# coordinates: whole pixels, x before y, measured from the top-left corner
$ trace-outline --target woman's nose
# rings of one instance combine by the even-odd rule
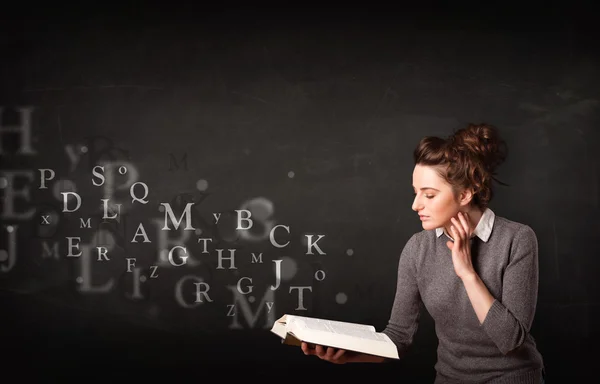
[[[414,211],[418,211],[421,206],[421,204],[418,198],[419,197],[415,197],[415,199],[413,201],[412,208]]]

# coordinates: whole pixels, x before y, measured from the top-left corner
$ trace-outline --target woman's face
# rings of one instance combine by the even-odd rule
[[[415,197],[411,208],[418,213],[422,222],[423,229],[428,230],[434,229],[440,227],[449,227],[451,223],[451,218],[456,216],[461,209],[461,205],[459,201],[455,196],[450,185],[442,178],[441,178],[433,167],[420,165],[416,165],[413,172],[413,188],[415,193]]]

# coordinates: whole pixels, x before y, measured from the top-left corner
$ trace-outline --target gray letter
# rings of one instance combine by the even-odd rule
[[[73,145],[66,145],[65,148],[65,152],[66,152],[71,163],[71,166],[69,172],[74,172],[80,160],[81,156],[81,146],[80,148],[77,152],[74,150]]]
[[[307,237],[308,241],[308,250],[306,254],[308,255],[312,255],[313,254],[311,248],[314,246],[320,254],[325,255],[316,243],[323,237],[326,235],[319,235],[319,237],[313,244],[312,241],[312,236],[314,235],[304,235]]]
[[[161,230],[171,230],[168,226],[168,219],[169,217],[174,224],[175,229],[178,229],[180,224],[184,217],[181,217],[178,221],[176,218],[169,203],[161,203],[165,208],[165,215],[164,226]],[[186,226],[184,230],[196,230],[191,225],[191,208],[194,203],[187,203],[186,207],[182,216],[185,215],[186,221]]]
[[[229,257],[222,257],[223,249],[216,249],[218,256],[218,265],[216,269],[225,269],[222,265],[222,260],[225,259],[230,260],[230,265],[229,269],[237,269],[235,266],[235,249],[229,249],[230,255]]]
[[[73,240],[75,239],[79,241],[81,241],[81,238],[79,237],[67,237],[68,243],[68,252],[67,257],[79,257],[82,255],[82,251],[81,251],[77,254],[73,254],[73,248],[78,249],[79,249],[79,243],[75,244],[73,244]]]
[[[281,279],[281,266],[282,260],[271,260],[275,263],[276,275],[276,285],[271,287],[272,290],[276,290],[279,287]]]
[[[103,203],[103,207],[104,211],[103,219],[113,219],[117,218],[118,214],[120,214],[122,204],[111,205],[110,208],[108,204],[109,199],[100,199]],[[111,213],[116,205],[118,211],[119,212],[112,216],[108,216],[109,212],[110,209]]]
[[[290,233],[289,227],[287,226],[281,225],[277,225],[273,227],[270,232],[270,241],[272,245],[278,248],[283,248],[289,244],[290,243],[289,241],[286,243],[282,245],[279,244],[275,241],[274,236],[274,232],[276,228],[281,227],[287,230],[288,233]]]
[[[241,288],[241,284],[240,284],[243,279],[248,279],[252,284],[252,279],[248,277],[243,277],[239,279],[237,283],[237,289],[240,294],[245,295],[250,293],[253,291],[253,287],[251,284],[247,292],[243,292]]]
[[[144,243],[149,243],[151,242],[148,237],[145,231],[144,227],[142,223],[140,223],[133,238],[131,242],[133,243],[137,243],[137,242],[136,238],[139,236],[143,236],[144,238]],[[138,232],[142,231],[141,232],[141,233]]]
[[[142,299],[144,298],[142,294],[141,293],[140,284],[142,280],[141,279],[141,268],[134,268],[133,273],[133,293],[132,295],[128,295],[130,299]]]
[[[103,247],[96,247],[98,252],[98,261],[102,261],[103,259],[102,260],[103,256],[105,260],[108,261],[110,261],[109,260],[106,254],[107,252],[107,248]]]
[[[39,189],[47,189],[47,187],[44,182],[54,179],[55,175],[55,172],[51,169],[38,169],[40,173],[40,185]],[[49,172],[49,176],[45,177],[45,172]]]
[[[213,301],[207,294],[210,287],[207,283],[203,282],[197,282],[193,284],[196,286],[196,298],[195,303],[202,302],[201,295],[206,296],[204,297],[208,300],[206,301],[212,302]],[[206,290],[200,290],[202,286]]]
[[[114,279],[109,280],[107,283],[102,286],[96,287],[92,286],[92,261],[91,248],[88,244],[83,244],[81,248],[81,278],[77,280],[80,281],[79,291],[86,293],[102,293],[109,292],[112,288],[114,284]]]
[[[4,190],[4,195],[2,199],[4,204],[4,211],[2,215],[2,220],[9,220],[13,219],[18,220],[27,220],[31,218],[35,212],[35,207],[26,212],[20,213],[21,214],[15,212],[15,197],[22,197],[29,201],[30,197],[29,190],[26,186],[18,191],[14,189],[15,180],[18,175],[24,176],[30,180],[34,179],[33,171],[11,171],[9,172],[5,171],[1,173],[6,176],[7,184]]]
[[[174,153],[170,153],[170,164],[169,171],[173,170],[173,166],[177,169],[179,169],[179,165],[173,154]],[[181,160],[184,166],[184,170],[187,170],[188,165],[187,160],[187,153],[184,153],[182,156]]]
[[[7,266],[1,265],[1,271],[5,273],[10,271],[14,266],[16,262],[17,256],[17,237],[16,235],[18,227],[17,225],[8,225],[10,226],[3,225],[4,229],[8,232],[9,236],[8,241],[8,252],[5,250],[0,250],[0,262],[7,261]]]
[[[188,280],[194,280],[199,283],[203,283],[203,279],[199,277],[192,275],[186,275],[177,281],[175,288],[175,299],[182,307],[187,308],[193,308],[203,303],[201,300],[198,300],[198,292],[199,286],[197,284],[196,297],[196,301],[192,304],[187,304],[183,297],[183,283]],[[209,301],[213,301],[207,296],[206,296]],[[201,292],[205,294],[207,293]]]
[[[179,229],[180,237],[178,238],[170,238],[170,232],[161,230],[160,226],[162,223],[161,219],[154,219],[153,222],[157,227],[157,240],[158,262],[158,266],[163,267],[175,267],[168,261],[168,256],[169,252],[168,248],[172,245],[179,244],[185,244],[192,235],[190,231],[183,230],[183,228]],[[189,259],[186,264],[189,267],[197,266],[201,263],[191,258],[192,254],[188,252]]]
[[[80,208],[81,204],[81,198],[78,193],[69,191],[70,192],[60,192],[63,196],[63,211],[61,212],[74,212],[78,210]],[[74,210],[69,210],[67,207],[68,203],[68,199],[67,196],[70,195],[74,195],[77,201],[77,206]]]
[[[57,241],[56,240],[53,244],[52,248],[51,250],[46,240],[42,241],[42,245],[43,249],[42,258],[51,257],[53,256],[56,259],[60,258],[59,257],[59,245]]]
[[[252,213],[248,210],[236,210],[237,214],[238,212],[237,230],[246,230],[252,228],[253,223],[251,219],[250,220],[251,214]],[[245,220],[249,222],[249,226],[247,228],[243,228],[242,225],[242,220]],[[249,217],[241,217],[242,212],[246,213]]]
[[[136,266],[135,265],[136,258],[126,258],[127,262],[127,272],[132,272],[131,268]]]
[[[105,180],[105,178],[103,174],[104,170],[104,167],[102,166],[95,166],[92,171],[93,175],[93,176],[97,177],[101,179],[101,182],[98,183],[94,180],[92,180],[94,186],[101,186],[104,184]],[[98,173],[95,168],[99,168],[102,172],[103,173]]]
[[[21,135],[21,145],[17,154],[24,155],[34,155],[36,153],[31,146],[31,113],[34,108],[17,108],[20,113],[20,126],[6,126],[2,125],[2,117],[4,108],[0,107],[0,155],[3,155],[2,146],[2,136],[5,132],[20,133]]]
[[[136,202],[136,201],[141,203],[143,204],[147,204],[148,202],[147,200],[143,200],[148,196],[149,192],[148,186],[145,183],[141,182],[137,182],[130,186],[130,195],[132,198],[132,203]],[[138,183],[139,184],[143,186],[145,192],[143,197],[139,198],[135,195],[134,191],[135,187]]]
[[[304,289],[307,289],[312,292],[312,287],[310,286],[291,286],[289,290],[290,294],[294,289],[298,289],[298,307],[294,310],[306,310],[308,309],[303,306],[303,293]]]
[[[183,256],[179,257],[182,259],[182,263],[178,264],[175,263],[173,259],[173,251],[176,249],[182,249],[184,254],[184,255],[187,254],[186,249],[185,247],[181,246],[175,246],[169,251],[168,258],[169,262],[174,266],[180,266],[186,264],[186,259],[187,261],[188,256]]]
[[[239,293],[236,286],[228,286],[227,288],[233,292],[234,296],[234,306],[238,309],[237,303],[241,304],[241,311],[244,317],[252,329],[254,327],[264,306],[268,308],[267,314],[268,314],[264,327],[266,329],[271,328],[275,320],[275,311],[270,311],[274,303],[274,292],[271,290],[267,290],[256,312],[253,314],[245,295]],[[233,317],[233,321],[229,329],[242,329],[242,326],[239,324],[237,316],[238,310]]]
[[[199,242],[197,243],[203,242],[203,249],[202,253],[209,253],[207,249],[207,241],[213,242],[211,238],[199,238],[197,242]]]

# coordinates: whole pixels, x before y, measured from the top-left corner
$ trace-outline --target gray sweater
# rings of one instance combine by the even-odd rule
[[[479,322],[461,279],[456,274],[453,267],[451,252],[446,245],[449,237],[436,235],[435,230],[423,230],[413,235],[405,245],[399,260],[397,289],[389,322],[384,331],[396,345],[401,358],[405,355],[412,342],[418,326],[420,310],[422,303],[435,322],[435,330],[438,340],[435,384],[452,383],[540,383],[544,366],[543,359],[530,332],[536,309],[538,288],[538,245],[535,233],[529,226],[496,216],[487,242],[477,237],[471,238],[471,252],[473,265],[477,273],[495,299],[483,323]]]

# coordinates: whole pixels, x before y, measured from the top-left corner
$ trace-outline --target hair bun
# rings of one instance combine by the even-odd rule
[[[480,161],[484,168],[493,174],[496,168],[505,161],[507,154],[507,148],[506,144],[500,137],[497,130],[494,126],[485,123],[479,124],[471,124],[457,131],[449,138],[449,146],[459,154],[469,152],[475,155]]]

